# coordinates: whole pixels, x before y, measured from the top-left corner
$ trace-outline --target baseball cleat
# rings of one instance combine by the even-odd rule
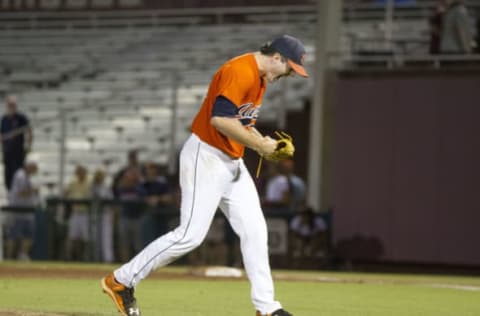
[[[119,312],[124,316],[141,316],[140,310],[136,305],[136,300],[134,296],[134,288],[129,288],[120,283],[115,280],[113,272],[101,279],[101,285],[104,293],[110,296],[110,297],[114,302]]]
[[[293,316],[293,315],[286,311],[282,309],[280,309],[273,312],[274,313],[262,315],[259,311],[257,311],[256,316]]]

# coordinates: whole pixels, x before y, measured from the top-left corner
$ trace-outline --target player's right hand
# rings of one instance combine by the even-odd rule
[[[258,146],[257,151],[260,156],[267,156],[271,154],[275,151],[277,145],[277,141],[268,136],[265,136],[260,139]]]

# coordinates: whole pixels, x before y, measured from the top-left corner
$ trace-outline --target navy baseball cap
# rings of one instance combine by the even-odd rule
[[[308,73],[306,71],[304,67],[304,61],[306,52],[303,44],[297,38],[287,35],[283,35],[271,41],[270,47],[275,50],[283,56],[288,59],[289,64],[296,73],[303,77],[308,77]]]

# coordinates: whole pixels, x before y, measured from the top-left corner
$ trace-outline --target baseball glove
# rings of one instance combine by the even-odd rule
[[[293,157],[295,149],[293,144],[293,140],[291,136],[284,132],[280,132],[276,131],[275,134],[276,134],[278,138],[277,142],[277,146],[274,152],[271,154],[264,157],[266,160],[273,161],[279,161],[287,159]]]
[[[292,158],[294,154],[295,148],[293,144],[293,140],[291,136],[284,132],[280,132],[276,131],[275,133],[278,137],[277,141],[277,145],[275,151],[269,155],[261,156],[257,168],[256,177],[258,178],[262,166],[263,158],[270,161],[276,162],[290,158]]]

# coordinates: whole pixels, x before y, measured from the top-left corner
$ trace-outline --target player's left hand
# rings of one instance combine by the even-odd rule
[[[295,148],[293,144],[293,140],[291,136],[284,132],[275,132],[278,137],[276,141],[276,146],[274,151],[270,154],[263,156],[266,159],[270,161],[278,161],[287,159],[292,158],[294,154]]]

